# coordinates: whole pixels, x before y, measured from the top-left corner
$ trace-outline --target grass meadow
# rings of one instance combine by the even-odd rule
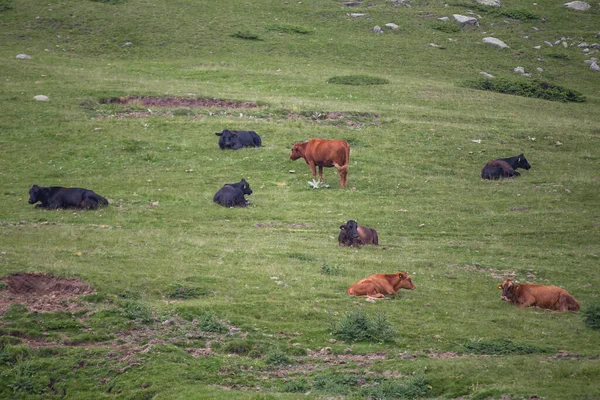
[[[584,311],[599,303],[600,206],[600,75],[583,62],[600,54],[592,47],[587,55],[578,44],[600,42],[600,5],[585,12],[570,11],[557,2],[504,0],[500,10],[470,1],[408,1],[406,5],[373,0],[352,8],[331,0],[275,1],[109,0],[0,0],[0,276],[38,272],[83,280],[96,292],[64,301],[65,311],[33,312],[15,302],[0,318],[0,397],[14,399],[193,399],[406,398],[473,399],[600,399],[600,332],[585,324]],[[289,161],[291,144],[315,137],[347,140],[352,146],[347,188],[341,190],[335,168],[325,168],[325,187],[312,190],[310,169],[303,160]],[[498,286],[505,278],[565,287],[582,305],[581,313],[559,313],[535,308],[521,309],[501,301]],[[586,98],[581,103],[553,101],[472,89],[464,85],[483,71],[516,82],[542,81],[573,90]],[[111,200],[108,207],[91,211],[37,209],[27,203],[31,185],[86,187]],[[369,275],[407,270],[417,289],[374,304],[346,295],[347,286]],[[106,101],[124,97],[201,98],[256,103],[256,107],[147,107]],[[490,159],[525,154],[532,168],[513,180],[483,181],[479,173]],[[378,231],[380,247],[340,248],[337,242],[338,227],[351,218]],[[253,191],[247,208],[224,208],[211,201],[223,184],[247,179]],[[221,151],[215,133],[225,129],[255,130],[264,140],[261,148]],[[377,85],[331,84],[329,78],[358,75],[381,80]],[[340,339],[339,331],[355,333],[367,325],[382,333],[368,340]],[[478,14],[479,26],[462,26],[452,20],[452,14]],[[502,50],[482,42],[491,35],[511,46]],[[524,77],[512,71],[518,65],[534,76]],[[0,297],[10,300],[7,286],[0,284]],[[377,25],[385,28],[382,35],[370,31]],[[34,101],[36,95],[48,95],[49,101]]]

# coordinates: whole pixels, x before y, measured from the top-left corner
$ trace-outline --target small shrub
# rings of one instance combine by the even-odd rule
[[[379,85],[388,84],[389,80],[383,78],[375,77],[364,75],[349,75],[347,76],[338,76],[332,77],[327,80],[327,83],[333,84],[337,84],[358,86],[375,85]]]
[[[252,349],[254,345],[250,342],[245,340],[234,340],[227,343],[223,346],[223,351],[229,354],[248,355]]]
[[[585,102],[585,97],[579,92],[561,87],[544,81],[535,80],[527,81],[518,81],[500,78],[492,79],[481,78],[464,82],[464,86],[480,90],[486,90],[506,94],[510,94],[525,97],[537,98],[551,101],[570,102]]]
[[[473,340],[463,345],[467,353],[475,354],[498,355],[513,355],[515,354],[520,355],[544,353],[552,353],[556,350],[547,347],[525,344],[518,344],[506,339],[495,339],[489,341],[477,340]]]
[[[131,320],[135,320],[144,323],[149,323],[153,322],[154,318],[151,310],[147,307],[137,302],[131,301],[127,301],[122,304],[125,316]]]
[[[278,348],[275,348],[267,352],[265,356],[265,362],[269,365],[286,365],[291,364],[291,360],[285,352]]]
[[[505,9],[497,11],[499,14],[505,17],[523,21],[532,20],[536,20],[540,17],[526,9],[520,8],[514,8],[512,9]]]
[[[396,333],[387,320],[385,314],[379,313],[373,318],[368,317],[362,310],[357,310],[346,313],[338,323],[333,325],[332,334],[340,339],[351,342],[360,342],[364,341],[377,342],[381,342],[392,341],[396,335]]]
[[[433,29],[441,31],[445,33],[456,33],[461,31],[461,26],[458,24],[447,21],[448,22],[440,21],[435,21],[432,25]]]
[[[246,31],[239,31],[232,34],[231,37],[243,39],[248,40],[252,40],[261,41],[262,39],[257,35],[253,33]]]
[[[362,388],[360,392],[361,395],[368,398],[387,399],[411,399],[426,396],[431,388],[426,377],[421,375],[415,375],[403,380],[385,380],[377,385],[369,386]]]
[[[585,324],[589,327],[593,329],[600,329],[600,302],[596,302],[588,305],[582,312],[582,316]]]
[[[303,27],[286,24],[270,24],[265,26],[266,30],[272,31],[289,34],[307,34],[311,33],[311,30]]]
[[[0,0],[0,12],[2,12],[10,10],[14,8],[12,0]]]
[[[220,333],[224,333],[228,331],[228,329],[212,312],[208,312],[201,315],[198,319],[198,326],[201,330],[205,332]]]
[[[285,386],[283,388],[283,392],[292,393],[305,393],[309,391],[310,387],[308,383],[305,379],[298,379],[300,380],[295,380],[287,382]]]
[[[320,268],[320,273],[324,275],[335,276],[340,275],[340,268],[336,266],[331,266],[327,264],[325,264]]]
[[[200,288],[179,283],[173,283],[169,288],[166,294],[167,297],[174,299],[188,299],[197,298],[208,294],[207,290]]]

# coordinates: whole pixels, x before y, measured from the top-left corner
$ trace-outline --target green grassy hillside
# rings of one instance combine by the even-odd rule
[[[590,327],[600,304],[598,266],[600,254],[600,74],[584,62],[598,57],[600,5],[581,13],[567,9],[562,2],[505,0],[499,9],[470,2],[367,0],[354,8],[332,0],[266,1],[63,0],[58,2],[0,0],[0,8],[0,330],[0,397],[17,399],[358,398],[569,399],[600,399],[600,332]],[[311,189],[311,171],[303,160],[289,161],[291,144],[315,137],[347,140],[352,148],[347,187],[341,190],[335,168],[325,168],[325,188]],[[497,285],[507,278],[564,287],[581,302],[581,313],[559,313],[535,308],[521,309],[501,301]],[[110,199],[109,207],[91,211],[45,211],[27,203],[31,185],[86,187]],[[345,294],[349,285],[369,275],[407,270],[417,289],[374,304]],[[472,88],[482,71],[515,85],[557,86],[575,92],[583,102],[550,101],[526,96],[528,88],[511,95]],[[482,181],[481,168],[490,160],[524,153],[532,167],[513,180]],[[338,227],[351,218],[378,231],[380,247],[340,248],[337,242]],[[213,195],[223,185],[245,178],[251,185],[250,207],[230,209],[212,203]],[[220,151],[216,133],[226,129],[255,130],[263,139],[263,148]],[[59,279],[79,279],[95,290],[82,292],[71,284],[42,285],[35,291],[33,277],[15,289],[11,274],[41,272]],[[159,97],[163,106],[146,106],[140,101],[124,102],[129,97]],[[477,17],[479,26],[458,24],[452,14]],[[358,85],[328,83],[331,78],[357,76]],[[485,37],[497,37],[510,47],[504,50],[482,42]],[[208,99],[216,106],[187,107],[186,99]],[[512,72],[519,65],[530,77]],[[374,334],[353,341],[361,331]]]

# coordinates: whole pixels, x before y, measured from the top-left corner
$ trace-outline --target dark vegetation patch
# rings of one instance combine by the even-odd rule
[[[392,327],[388,320],[386,315],[382,313],[377,313],[372,317],[368,316],[363,310],[355,310],[346,313],[338,322],[330,321],[332,335],[347,342],[391,342],[396,338],[397,333]]]
[[[582,315],[584,322],[589,328],[600,330],[600,302],[596,302],[588,304],[583,310]]]
[[[335,76],[328,79],[326,83],[335,84],[348,85],[359,86],[378,85],[389,84],[389,80],[382,78],[365,75],[349,75],[345,76]]]
[[[101,99],[99,103],[104,104],[129,105],[144,107],[175,108],[181,107],[196,108],[255,108],[259,106],[256,103],[250,102],[226,100],[203,98],[156,97],[124,96],[111,98]]]
[[[463,345],[466,353],[492,355],[519,355],[555,353],[555,349],[529,344],[519,344],[507,339],[494,339],[489,341],[481,340],[472,340],[464,344]]]
[[[461,27],[459,24],[450,22],[450,21],[435,21],[431,24],[432,29],[438,30],[445,33],[456,33],[461,31]]]
[[[336,276],[340,275],[341,271],[339,267],[335,265],[324,264],[320,269],[320,273],[324,275],[332,276]]]
[[[209,294],[209,291],[206,289],[192,284],[179,282],[175,282],[168,287],[165,293],[166,297],[173,299],[191,299],[201,297]]]
[[[90,1],[98,3],[111,4],[122,4],[126,2],[128,0],[90,0]]]
[[[270,24],[265,26],[266,30],[271,31],[288,34],[308,34],[312,32],[310,29],[304,27],[287,24]]]
[[[247,31],[238,31],[232,34],[231,33],[231,37],[247,40],[251,40],[262,41],[263,39],[258,35],[254,33]]]
[[[539,19],[539,16],[524,8],[508,8],[488,6],[482,4],[472,3],[459,3],[454,6],[468,9],[472,11],[476,10],[480,13],[484,13],[491,17],[495,16],[500,17],[504,17],[524,21],[536,20]]]
[[[88,295],[94,292],[93,288],[83,281],[76,279],[67,279],[41,273],[18,273],[0,278],[0,281],[7,287],[0,291],[0,315],[4,314],[11,305],[20,304],[24,306],[30,311],[43,312],[48,312],[62,310],[75,310],[83,308],[82,304],[77,301],[79,296]]]
[[[484,78],[477,78],[479,79],[469,80],[463,83],[463,86],[470,88],[481,90],[486,90],[499,93],[515,95],[525,97],[535,98],[552,101],[567,102],[586,102],[585,97],[579,92],[546,82],[537,80],[525,81],[519,81],[501,78],[490,79]]]
[[[14,8],[13,1],[14,0],[0,0],[0,12],[4,12],[10,10]]]

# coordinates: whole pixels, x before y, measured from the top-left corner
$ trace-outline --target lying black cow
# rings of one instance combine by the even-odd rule
[[[482,170],[481,175],[483,179],[491,179],[496,180],[502,178],[507,178],[520,175],[521,174],[515,170],[518,168],[522,168],[528,171],[531,167],[522,152],[520,155],[513,157],[493,160],[487,163]]]
[[[244,197],[244,195],[249,195],[253,193],[248,183],[243,178],[240,182],[231,184],[226,184],[214,195],[213,201],[217,203],[226,207],[233,207],[237,206],[241,207],[245,207],[248,205],[248,201]]]
[[[42,203],[36,205],[36,208],[57,209],[61,208],[65,209],[69,208],[84,209],[95,209],[99,206],[104,206],[108,205],[108,201],[104,198],[91,190],[80,188],[50,187],[41,187],[37,185],[33,185],[29,192],[30,196],[29,200],[29,204]]]
[[[368,244],[378,245],[378,235],[375,229],[370,228],[358,225],[356,221],[350,220],[345,224],[340,226],[340,231],[338,235],[338,240],[339,246],[360,246]]]
[[[220,137],[218,142],[221,149],[231,149],[235,150],[240,149],[244,147],[261,147],[262,143],[260,136],[256,132],[252,131],[237,131],[223,130],[221,133],[214,133]]]

